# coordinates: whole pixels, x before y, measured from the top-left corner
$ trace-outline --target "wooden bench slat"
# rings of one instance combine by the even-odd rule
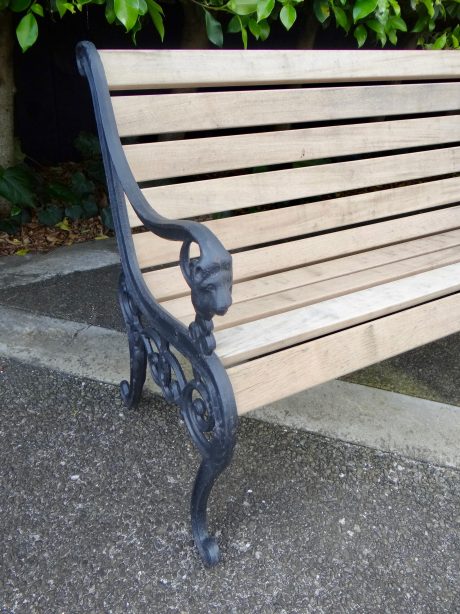
[[[459,110],[460,82],[443,83],[357,86],[346,87],[308,88],[215,92],[184,93],[124,96],[113,97],[112,102],[120,137],[168,133],[289,124],[304,122],[332,121],[359,118],[454,111]]]
[[[241,302],[234,301],[228,313],[223,317],[216,318],[214,322],[216,331],[221,330],[281,313],[285,314],[294,309],[334,298],[339,296],[427,271],[439,267],[455,263],[460,261],[460,250],[458,245],[451,248],[392,263],[314,283],[306,281],[305,285]],[[196,317],[190,299],[183,297],[188,299],[189,308],[186,314],[178,318],[188,325]],[[171,312],[169,305],[163,302],[163,306]]]
[[[379,122],[375,122],[248,134],[141,144],[125,145],[124,150],[130,166],[137,181],[154,180],[223,171],[290,163],[399,149],[453,143],[460,141],[460,126],[459,115]]]
[[[270,242],[378,219],[452,203],[458,202],[460,193],[460,176],[424,183],[377,191],[300,205],[295,205],[270,211],[247,214],[243,217],[227,217],[203,223],[216,234],[227,249],[233,250]],[[139,265],[142,269],[159,265],[177,262],[179,258],[179,244],[162,239],[149,232],[133,234],[133,239]]]
[[[351,275],[377,267],[382,267],[405,260],[418,258],[423,256],[432,257],[434,252],[442,253],[453,248],[458,250],[460,243],[460,230],[455,230],[373,250],[286,271],[238,283],[233,286],[233,303],[226,317],[231,316],[238,304],[269,296],[277,293],[288,292],[308,284],[315,284]],[[162,302],[162,306],[174,316],[186,322],[192,321],[195,313],[189,295],[181,297]],[[214,320],[217,328],[221,319],[220,316]]]
[[[231,368],[227,370],[234,391],[239,415],[251,410],[360,369],[457,332],[460,315],[460,294],[450,296],[327,336]]]
[[[163,210],[168,211],[168,217],[182,218],[253,207],[268,204],[381,185],[458,172],[460,168],[460,146],[441,149],[379,157],[299,168],[241,175],[144,189],[143,193],[154,208],[160,203]]]
[[[378,223],[288,242],[233,254],[234,282],[266,275],[275,272],[294,268],[311,263],[343,256],[443,232],[460,227],[460,205],[443,210],[418,214],[405,218]],[[144,273],[144,280],[157,300],[164,300],[188,294],[189,289],[178,266]]]
[[[216,351],[225,366],[231,366],[261,355],[267,354],[314,338],[404,309],[460,290],[460,264],[456,263],[429,271],[341,296],[318,303],[289,311],[289,318],[284,314],[278,314],[217,332],[215,336],[217,344]]]
[[[460,76],[460,58],[450,51],[368,51],[344,50],[339,53],[335,51],[286,51],[272,50],[256,51],[222,50],[218,52],[203,50],[157,50],[153,51],[139,50],[124,51],[118,50],[104,50],[100,53],[110,90],[151,89],[182,87],[201,87],[301,83],[402,80],[454,79]]]

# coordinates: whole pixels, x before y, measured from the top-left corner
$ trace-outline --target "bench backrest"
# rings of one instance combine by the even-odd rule
[[[206,219],[228,250],[252,250],[239,255],[234,272],[236,281],[313,262],[460,227],[460,208],[457,204],[460,185],[460,124],[458,114],[460,99],[460,54],[447,51],[101,51],[101,57],[111,93],[117,125],[129,163],[148,200],[158,212],[169,217]],[[141,268],[174,263],[179,259],[179,245],[141,233],[133,236]],[[164,298],[181,295],[188,290],[179,275],[172,275]],[[141,224],[132,209],[129,216],[133,227]],[[281,242],[278,250],[263,250],[264,245]]]

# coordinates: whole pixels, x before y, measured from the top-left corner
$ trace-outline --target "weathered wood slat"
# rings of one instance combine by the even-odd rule
[[[447,83],[375,85],[367,86],[262,90],[142,95],[113,97],[112,101],[120,137],[129,136],[261,126],[307,122],[332,121],[359,118],[454,111],[459,109],[460,83],[447,81]]]
[[[456,79],[460,74],[460,58],[450,51],[343,51],[339,53],[335,51],[252,51],[224,50],[217,52],[202,50],[159,50],[154,51],[136,50],[127,51],[105,50],[100,53],[110,90],[151,89],[182,87],[200,87],[302,83],[402,80]]]
[[[243,414],[251,410],[312,387],[457,332],[460,315],[460,295],[456,294],[327,336],[230,368],[227,372],[233,387],[239,414]]]
[[[447,251],[458,251],[460,246],[460,229],[369,251],[348,256],[253,279],[249,281],[237,283],[233,286],[233,303],[225,319],[230,318],[239,304],[263,298],[278,293],[289,292],[303,286],[330,281],[334,282],[343,276],[350,276],[378,267],[391,266],[402,261],[423,257],[432,258],[435,251],[442,255]],[[176,317],[187,322],[193,319],[195,313],[189,295],[170,300],[162,303],[163,307]],[[215,326],[219,328],[221,319],[219,316],[215,321]]]
[[[160,202],[171,218],[181,218],[253,207],[272,203],[336,193],[342,191],[359,189],[458,172],[460,168],[460,147],[451,147],[442,149],[372,158],[307,167],[250,174],[207,180],[144,189],[143,193],[154,208]]]
[[[385,265],[322,281],[308,284],[289,290],[271,294],[242,302],[234,303],[226,315],[215,319],[215,330],[218,331],[282,313],[289,319],[288,312],[292,310],[347,294],[421,273],[429,270],[459,262],[460,258],[460,250],[458,246]],[[179,318],[188,325],[196,317],[190,300],[190,307],[187,314]],[[170,311],[167,304],[162,305]]]
[[[435,181],[356,195],[277,209],[276,211],[268,211],[249,214],[242,217],[229,217],[203,223],[216,234],[227,249],[232,250],[270,242],[378,219],[452,203],[460,199],[460,176]],[[179,257],[179,247],[177,243],[162,239],[148,232],[134,234],[133,238],[139,265],[143,268],[177,262]]]
[[[306,161],[408,148],[452,143],[460,141],[460,125],[459,116],[445,116],[392,121],[353,124],[218,137],[193,139],[141,144],[125,145],[124,149],[130,166],[137,181],[154,180],[198,174]]]
[[[333,234],[328,234],[282,243],[266,248],[260,248],[233,254],[234,281],[240,281],[272,273],[347,255],[446,231],[460,227],[460,205],[442,210],[418,214],[408,217],[345,230],[337,231]],[[187,294],[189,289],[178,266],[145,273],[144,279],[157,300],[164,300]]]
[[[284,314],[278,314],[224,330],[216,333],[217,352],[225,366],[231,366],[270,352],[276,351],[362,322],[389,314],[460,290],[460,264],[456,263],[447,266],[370,288],[290,311],[288,317]]]

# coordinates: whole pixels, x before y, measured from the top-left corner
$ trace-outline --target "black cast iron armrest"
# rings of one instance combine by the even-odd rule
[[[215,315],[225,315],[232,302],[232,257],[219,240],[207,227],[197,222],[189,221],[170,220],[154,211],[145,198],[134,179],[123,154],[125,168],[121,168],[124,177],[129,176],[129,181],[120,180],[123,190],[146,229],[163,238],[182,242],[180,253],[180,267],[184,277],[191,290],[191,298],[196,314],[195,320],[190,326],[190,333],[202,352],[207,355],[215,350],[212,319]],[[198,245],[200,253],[198,257],[190,258],[190,247],[194,242]]]
[[[212,333],[213,326],[211,320],[216,315],[225,315],[232,302],[232,257],[219,240],[207,227],[197,222],[168,219],[154,211],[140,190],[130,170],[123,152],[121,163],[117,171],[116,161],[112,159],[123,190],[146,229],[163,238],[182,242],[180,253],[180,267],[185,279],[191,290],[191,299],[197,316],[195,321],[190,327],[190,331],[195,341],[200,344],[202,351],[207,355],[215,350],[215,343]],[[200,253],[198,257],[190,258],[190,247],[194,242],[198,245]]]
[[[112,206],[117,209],[115,223],[117,227],[117,234],[125,237],[130,232],[125,205],[121,202],[126,196],[146,228],[162,238],[182,242],[180,253],[180,268],[191,290],[191,298],[197,317],[190,327],[190,332],[205,354],[211,354],[215,348],[215,343],[212,333],[212,318],[216,315],[223,315],[231,305],[232,273],[232,261],[231,256],[218,239],[208,228],[197,222],[167,219],[156,212],[144,197],[132,173],[122,148],[118,133],[105,74],[99,55],[93,44],[86,41],[77,45],[77,61],[80,74],[88,79],[94,106]],[[199,246],[200,256],[190,259],[190,248],[193,242]],[[130,254],[125,252],[125,257],[130,261]]]
[[[151,208],[137,185],[123,186],[125,192],[134,209],[146,228],[162,238],[183,242],[180,254],[180,265],[183,275],[191,289],[191,297],[196,313],[205,319],[210,320],[215,315],[224,315],[230,306],[232,301],[231,293],[232,283],[232,260],[231,255],[223,246],[217,237],[205,226],[197,222],[171,220],[160,215]],[[199,246],[200,256],[190,259],[190,248],[193,242]]]

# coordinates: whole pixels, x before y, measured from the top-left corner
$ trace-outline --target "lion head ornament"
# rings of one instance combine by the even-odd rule
[[[205,319],[210,320],[215,315],[225,315],[232,302],[232,262],[230,254],[226,253],[227,257],[218,260],[207,258],[206,255],[202,255],[198,258],[191,259],[189,265],[190,276],[191,298],[194,307],[197,313]]]

